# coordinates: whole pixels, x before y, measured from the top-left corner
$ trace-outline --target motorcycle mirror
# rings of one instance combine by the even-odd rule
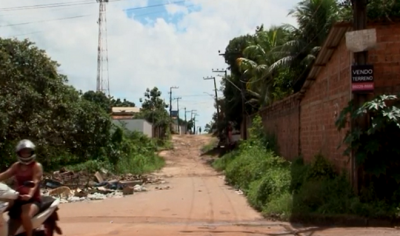
[[[26,181],[22,184],[26,187],[31,188],[35,187],[35,183],[32,181]]]

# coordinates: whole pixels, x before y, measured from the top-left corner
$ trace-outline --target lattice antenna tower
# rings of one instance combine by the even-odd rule
[[[97,69],[97,79],[96,90],[104,92],[106,95],[110,96],[109,82],[108,53],[107,30],[106,9],[106,5],[110,0],[96,0],[99,4],[99,17],[97,22],[99,27],[98,36],[98,46]]]

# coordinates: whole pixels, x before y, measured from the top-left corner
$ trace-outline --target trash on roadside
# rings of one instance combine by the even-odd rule
[[[87,173],[82,171],[78,172],[69,171],[63,168],[50,174],[45,174],[42,186],[42,195],[48,195],[50,190],[50,192],[59,191],[57,189],[65,189],[66,193],[59,194],[61,204],[62,203],[67,203],[96,200],[103,200],[107,198],[117,198],[134,194],[134,192],[143,192],[148,190],[144,185],[153,184],[163,184],[167,183],[164,179],[156,176],[148,175],[138,175],[128,174],[117,176],[110,174],[107,170],[103,169],[93,174]],[[169,189],[169,186],[165,186],[161,187],[159,186],[155,189],[162,190]]]

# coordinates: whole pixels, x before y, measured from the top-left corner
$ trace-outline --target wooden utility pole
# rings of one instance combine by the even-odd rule
[[[351,0],[353,9],[353,31],[363,30],[367,28],[367,0]],[[360,186],[359,185],[360,181],[359,181],[362,176],[362,172],[360,168],[357,164],[356,157],[356,153],[354,150],[352,153],[352,179],[353,187],[356,193],[359,193]],[[354,65],[366,65],[368,58],[368,51],[364,51],[360,52],[354,52]],[[353,93],[353,99],[355,107],[359,107],[367,101],[368,97],[368,93]],[[352,129],[356,128],[366,129],[368,125],[368,119],[366,114],[358,120],[352,120]]]
[[[178,134],[180,134],[180,130],[179,117],[179,100],[183,98],[181,97],[176,97],[178,98],[174,98],[174,100],[177,100],[177,122]]]
[[[219,110],[218,101],[217,88],[216,81],[215,77],[206,77],[202,79],[207,80],[213,80],[214,82],[214,84],[215,98],[217,113],[217,125],[218,127],[220,114]]]
[[[215,81],[215,77],[214,80],[215,94],[216,98],[217,114],[217,123],[216,128],[218,129],[220,123],[221,117],[220,119],[219,106],[217,96],[217,90]],[[225,69],[212,69],[212,72],[217,73],[224,73],[224,77],[226,80],[227,76],[227,70]]]

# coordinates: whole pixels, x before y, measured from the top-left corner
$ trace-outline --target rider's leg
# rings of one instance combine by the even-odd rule
[[[21,213],[21,205],[19,201],[17,199],[16,201],[10,202],[10,204],[7,210],[9,214],[8,227],[8,235],[10,236],[14,236],[16,232],[21,225],[20,215]]]
[[[39,209],[37,205],[33,203],[27,203],[29,204],[24,204],[21,208],[22,212],[21,213],[21,221],[23,226],[25,230],[26,236],[32,236],[33,227],[32,223],[32,219],[34,215],[38,212]]]

